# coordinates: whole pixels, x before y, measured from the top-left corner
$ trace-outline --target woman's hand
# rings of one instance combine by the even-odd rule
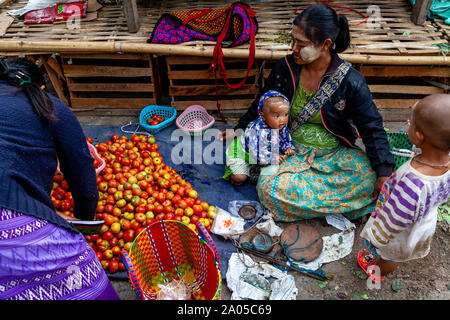
[[[236,134],[234,130],[232,129],[225,129],[227,130],[222,130],[218,132],[217,138],[218,140],[223,141],[237,137],[236,136]]]
[[[61,212],[56,210],[56,213],[61,217],[66,220],[80,220],[74,217],[72,217]]]
[[[377,199],[379,194],[381,191],[383,185],[388,178],[389,177],[378,177],[375,183],[372,200],[376,200]]]

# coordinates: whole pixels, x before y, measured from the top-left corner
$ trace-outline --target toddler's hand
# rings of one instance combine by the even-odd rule
[[[229,130],[229,129],[227,130],[223,130],[218,132],[217,138],[218,140],[223,141],[237,137],[236,136],[236,134],[234,130]]]
[[[278,160],[278,164],[281,164],[287,157],[287,155],[279,155]]]
[[[296,155],[295,154],[295,150],[293,149],[289,149],[285,151],[284,154],[288,156]]]

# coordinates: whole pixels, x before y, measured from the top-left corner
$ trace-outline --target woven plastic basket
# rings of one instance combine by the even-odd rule
[[[177,113],[176,109],[172,107],[155,105],[151,105],[146,107],[140,112],[139,121],[139,125],[143,127],[147,131],[151,133],[156,133],[167,127],[175,120]],[[153,114],[157,114],[164,117],[166,119],[159,124],[155,126],[151,126],[147,124],[147,120],[151,118]]]
[[[92,144],[88,143],[87,143],[92,157],[100,162],[100,166],[95,169],[97,175],[106,167],[106,163],[105,160],[100,157],[96,149]],[[60,170],[60,165],[58,160],[57,163],[57,173],[62,174],[62,173]]]
[[[394,156],[395,164],[394,171],[396,170],[403,164],[411,158],[412,154],[412,149],[413,145],[409,139],[408,134],[403,132],[399,132],[395,133],[387,132],[388,140],[391,148],[391,152]]]
[[[176,119],[176,124],[179,128],[193,136],[203,135],[215,122],[215,119],[209,115],[205,108],[199,105],[191,105]]]
[[[122,260],[129,273],[129,279],[138,299],[145,300],[156,300],[159,290],[158,284],[166,284],[174,280],[183,279],[186,284],[192,291],[193,300],[211,300],[220,299],[221,278],[220,269],[220,264],[217,250],[211,237],[201,223],[197,223],[197,232],[193,231],[184,223],[172,220],[160,220],[153,223],[145,228],[134,240],[129,252],[122,251]]]

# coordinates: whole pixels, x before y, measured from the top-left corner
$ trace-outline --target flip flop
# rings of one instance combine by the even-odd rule
[[[383,276],[378,276],[374,275],[374,272],[373,267],[377,265],[378,265],[377,261],[375,257],[370,251],[366,249],[363,249],[358,252],[357,256],[357,260],[358,264],[372,281],[375,282],[384,280],[386,278]]]

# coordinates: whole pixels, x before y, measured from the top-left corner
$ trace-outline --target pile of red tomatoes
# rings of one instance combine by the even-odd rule
[[[156,220],[175,220],[183,222],[192,229],[196,230],[195,222],[200,221],[209,233],[215,214],[215,207],[199,199],[196,191],[172,168],[164,163],[161,155],[158,151],[159,147],[153,136],[135,135],[128,138],[124,136],[113,135],[110,140],[95,145],[99,156],[106,161],[106,167],[97,175],[97,182],[99,197],[96,215],[96,220],[105,220],[99,234],[85,235],[86,240],[94,250],[104,269],[112,273],[126,270],[120,258],[121,250],[129,250],[135,237],[147,226]],[[67,183],[62,174],[55,174],[51,196],[57,210],[69,215],[73,215],[73,200]],[[93,143],[93,138],[87,138],[88,143]],[[99,166],[98,159],[94,165]]]
[[[151,126],[155,126],[165,121],[165,117],[162,116],[157,114],[153,114],[152,117],[147,120],[147,124]]]

